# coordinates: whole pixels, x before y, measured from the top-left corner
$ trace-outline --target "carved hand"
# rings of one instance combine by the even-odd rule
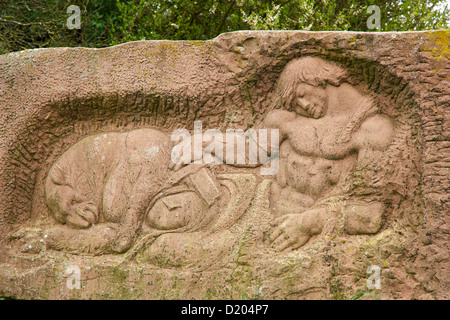
[[[177,171],[187,165],[192,163],[196,160],[201,160],[203,155],[204,143],[201,136],[199,138],[192,134],[192,137],[188,139],[184,139],[178,146],[183,151],[182,155],[176,155],[179,156],[178,163],[175,163],[172,158],[168,167],[171,170]],[[199,139],[202,143],[201,148],[201,153],[198,154],[194,154],[194,149],[195,145],[194,143],[195,139]],[[185,153],[184,151],[188,150],[191,152]]]
[[[302,223],[302,214],[288,214],[277,219],[271,224],[274,229],[270,235],[269,239],[274,247],[278,250],[282,251],[290,247],[294,249],[298,248],[305,244],[310,238],[308,231]]]
[[[288,214],[274,220],[271,225],[275,228],[270,235],[269,238],[275,248],[281,251],[289,248],[296,249],[307,243],[311,236],[321,233],[328,213],[326,209],[320,208],[322,209],[312,209],[299,214]]]

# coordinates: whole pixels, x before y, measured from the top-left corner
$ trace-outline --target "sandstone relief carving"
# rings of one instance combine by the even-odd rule
[[[375,298],[424,297],[433,292],[423,279],[437,285],[424,260],[413,269],[422,246],[433,245],[433,233],[424,231],[425,217],[438,217],[434,207],[442,204],[440,181],[435,180],[433,192],[421,179],[427,164],[422,148],[427,139],[441,139],[435,135],[427,136],[421,121],[421,113],[410,79],[403,78],[384,68],[382,58],[352,57],[353,51],[333,51],[342,35],[332,34],[319,41],[324,51],[312,41],[315,36],[300,32],[288,37],[285,33],[248,33],[224,35],[203,45],[142,42],[107,49],[119,56],[130,54],[140,72],[126,74],[121,63],[99,66],[117,77],[111,80],[97,76],[80,86],[81,97],[65,96],[64,89],[53,97],[55,104],[37,104],[36,119],[28,117],[20,132],[9,126],[7,138],[20,137],[20,144],[11,145],[5,167],[0,167],[5,189],[0,202],[4,246],[0,255],[0,278],[5,294],[17,295],[18,289],[8,280],[11,275],[31,288],[50,288],[48,297],[55,297],[62,291],[66,297],[99,298],[139,298],[143,291],[145,298],[350,298],[361,292]],[[86,288],[77,293],[64,285],[68,265],[79,265]],[[375,265],[386,274],[381,291],[366,291],[367,267]],[[84,59],[93,69],[95,59],[113,59],[106,49]],[[46,295],[41,289],[24,295],[39,298]],[[445,117],[440,108],[432,117]],[[138,282],[141,289],[132,291]]]
[[[147,255],[158,255],[157,249],[176,251],[179,243],[196,243],[203,248],[213,233],[222,233],[240,220],[245,213],[263,204],[250,201],[256,196],[257,186],[247,187],[247,183],[258,180],[253,173],[233,173],[232,167],[253,168],[263,164],[235,163],[211,164],[207,166],[196,162],[193,153],[181,154],[183,162],[175,166],[171,154],[175,144],[169,133],[157,129],[143,128],[121,133],[107,132],[89,136],[76,143],[56,160],[46,177],[45,192],[46,202],[57,223],[45,231],[52,235],[53,248],[70,252],[104,254],[125,253],[137,243],[139,251],[146,247]],[[280,75],[270,110],[258,127],[279,130],[278,140],[272,147],[272,158],[278,158],[279,169],[259,186],[271,184],[267,199],[258,199],[268,205],[269,227],[263,225],[264,233],[260,240],[280,251],[297,249],[305,244],[312,236],[320,235],[325,226],[341,219],[348,234],[376,234],[381,228],[385,209],[382,199],[371,196],[350,196],[353,176],[358,165],[372,161],[388,149],[395,139],[397,123],[388,116],[381,114],[370,96],[365,95],[346,81],[346,71],[333,63],[314,57],[305,57],[291,60]],[[208,166],[231,166],[229,174],[213,174]],[[226,157],[226,139],[215,141]],[[199,232],[206,236],[203,244],[191,237]],[[248,144],[245,156],[247,161],[252,148]],[[194,147],[194,138],[184,141]],[[202,142],[202,156],[206,143]]]

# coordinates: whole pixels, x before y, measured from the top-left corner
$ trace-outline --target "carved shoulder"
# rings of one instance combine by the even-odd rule
[[[287,122],[293,121],[297,116],[294,112],[290,112],[285,110],[274,110],[270,112],[269,112],[266,117],[264,121],[264,125],[268,128],[280,128],[282,124],[286,123]]]
[[[394,134],[394,120],[387,116],[379,114],[369,118],[362,123],[359,129],[354,136],[354,141],[356,146],[359,150],[364,149],[382,151],[386,149],[392,141]]]

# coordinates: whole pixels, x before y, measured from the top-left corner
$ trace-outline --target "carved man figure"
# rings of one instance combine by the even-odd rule
[[[305,244],[312,235],[321,233],[327,221],[336,216],[336,211],[344,215],[346,232],[352,234],[369,234],[379,232],[384,206],[378,201],[352,201],[351,197],[346,199],[346,205],[338,210],[330,210],[330,206],[320,204],[328,198],[348,193],[351,175],[356,163],[385,150],[390,144],[394,135],[394,121],[387,116],[377,113],[377,109],[369,97],[365,96],[353,86],[346,82],[347,76],[344,70],[334,64],[315,57],[304,57],[290,62],[281,75],[275,93],[273,109],[265,118],[264,126],[268,128],[278,128],[280,133],[280,167],[276,180],[272,185],[271,198],[271,208],[280,217],[274,221],[274,228],[269,238],[278,249],[297,248]]]

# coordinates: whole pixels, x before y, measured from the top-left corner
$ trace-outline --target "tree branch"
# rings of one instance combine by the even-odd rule
[[[17,21],[11,20],[7,20],[0,18],[0,22],[4,22],[18,25],[23,26],[38,25],[42,25],[47,23],[38,22],[32,23],[33,22],[29,23],[22,23]]]
[[[220,34],[221,30],[223,27],[225,23],[226,19],[229,15],[236,1],[235,0],[231,0],[229,5],[224,15],[223,15],[216,32],[216,35]]]

